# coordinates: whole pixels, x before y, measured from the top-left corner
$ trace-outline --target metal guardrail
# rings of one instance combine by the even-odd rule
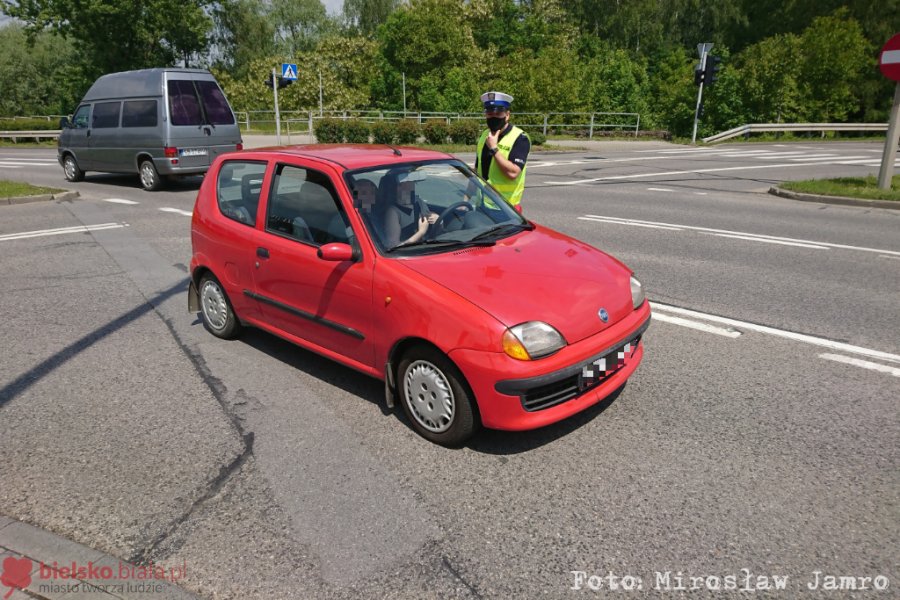
[[[38,140],[39,139],[57,139],[62,131],[60,130],[24,130],[20,131],[0,131],[0,138],[7,139],[11,139],[15,143],[21,138]]]
[[[888,123],[863,123],[859,124],[845,123],[768,123],[766,124],[748,124],[725,131],[702,139],[703,143],[717,142],[752,133],[763,132],[817,132],[840,131],[887,131]]]

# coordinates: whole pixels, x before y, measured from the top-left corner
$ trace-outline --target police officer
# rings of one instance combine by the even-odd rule
[[[524,131],[510,123],[510,107],[513,97],[502,92],[487,92],[481,96],[488,128],[481,135],[477,145],[476,156],[476,172],[484,179],[491,183],[517,211],[521,212],[520,203],[524,189],[527,158],[530,150],[530,140]]]

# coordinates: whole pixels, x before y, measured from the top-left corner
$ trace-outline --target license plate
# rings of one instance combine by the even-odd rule
[[[617,348],[602,357],[584,365],[578,379],[578,389],[582,392],[590,389],[594,387],[621,368],[632,355],[637,345],[635,340]]]
[[[187,157],[194,156],[204,156],[208,155],[208,149],[204,148],[189,148],[185,149],[182,149],[179,151],[181,156]]]

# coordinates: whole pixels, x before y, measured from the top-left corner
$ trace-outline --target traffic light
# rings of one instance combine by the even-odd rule
[[[293,80],[286,79],[281,76],[277,76],[277,81],[278,89],[282,89],[292,84],[295,81]],[[272,73],[269,73],[264,83],[267,87],[272,88],[273,86],[273,77]]]
[[[705,85],[710,86],[714,84],[717,80],[717,75],[720,69],[721,57],[712,55],[708,55],[706,59],[705,74],[704,72],[703,81]]]
[[[699,86],[703,81],[704,72],[700,64],[696,64],[694,68],[694,84]]]

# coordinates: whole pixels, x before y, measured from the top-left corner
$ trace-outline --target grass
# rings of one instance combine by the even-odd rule
[[[861,177],[849,177],[820,180],[810,180],[782,183],[780,187],[787,190],[803,193],[807,193],[831,196],[840,196],[872,200],[883,200],[900,201],[900,174],[892,177],[891,190],[879,190],[877,183],[877,177],[873,176]]]
[[[0,138],[0,147],[7,148],[57,148],[57,140],[46,140],[38,142],[30,141],[20,141],[13,143],[11,139],[6,139]]]
[[[0,180],[0,198],[53,194],[65,191],[56,188],[38,187],[25,183]]]

